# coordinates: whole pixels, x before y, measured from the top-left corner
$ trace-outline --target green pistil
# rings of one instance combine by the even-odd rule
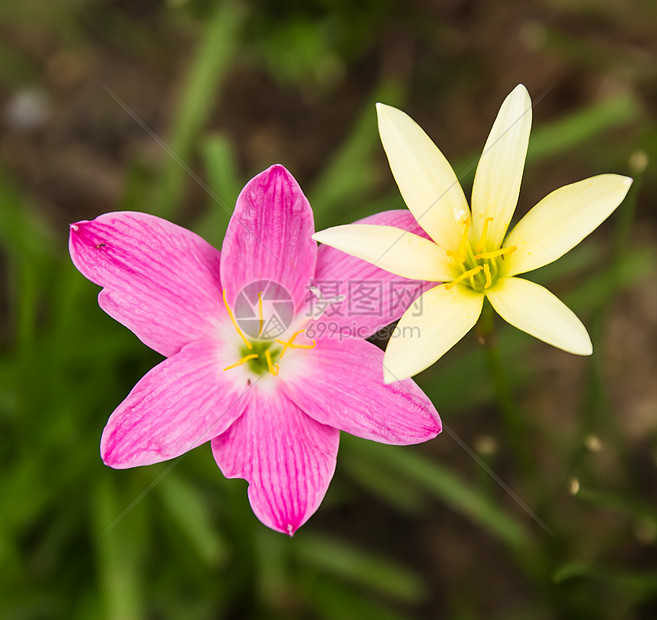
[[[488,227],[493,218],[488,216],[485,220],[479,241],[474,247],[469,240],[471,221],[467,218],[463,220],[464,228],[458,250],[447,252],[448,257],[457,261],[461,274],[452,281],[445,284],[445,289],[450,290],[454,285],[461,283],[478,292],[482,292],[494,285],[499,272],[499,261],[504,260],[506,255],[516,251],[517,247],[502,248],[486,251]]]
[[[261,375],[269,372],[269,368],[265,353],[268,350],[273,363],[276,363],[279,358],[282,348],[273,341],[251,341],[252,348],[248,349],[246,346],[242,347],[241,352],[242,357],[253,354],[257,354],[257,358],[250,359],[246,362],[250,370],[257,375]]]
[[[463,278],[460,282],[478,292],[482,292],[493,286],[498,276],[500,269],[500,261],[505,259],[505,255],[515,250],[490,258],[475,258],[475,254],[469,249],[464,261],[459,263],[461,274],[472,273],[467,277]],[[455,282],[460,281],[456,277]]]

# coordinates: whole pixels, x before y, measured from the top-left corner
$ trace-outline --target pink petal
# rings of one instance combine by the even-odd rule
[[[173,355],[191,341],[209,337],[216,331],[216,321],[225,311],[222,305],[222,292],[219,275],[220,253],[194,233],[155,216],[132,212],[117,212],[102,215],[92,221],[82,221],[70,226],[69,248],[73,263],[85,277],[104,288],[99,295],[99,304],[108,314],[131,330],[147,345],[165,356]]]
[[[101,441],[101,456],[106,464],[115,468],[125,468],[151,464],[176,457],[222,433],[242,414],[248,399],[248,391],[234,382],[229,374],[223,372],[222,354],[215,343],[195,342],[188,345],[175,355],[165,360],[146,374],[112,414],[104,430]]]
[[[442,429],[440,418],[432,403],[412,380],[408,379],[391,384],[383,384],[383,352],[373,344],[362,340],[350,340],[340,343],[334,340],[318,340],[314,349],[307,351],[294,351],[295,355],[304,355],[303,371],[282,382],[282,389],[301,409],[318,422],[334,427],[354,435],[384,443],[402,445],[415,444],[434,438]]]
[[[401,277],[379,268],[366,261],[354,257],[326,245],[321,245],[318,250],[317,266],[313,284],[321,291],[322,297],[330,299],[342,295],[346,296],[343,302],[326,304],[311,293],[306,297],[311,311],[316,315],[325,307],[324,313],[308,327],[312,338],[331,338],[341,340],[352,338],[365,338],[400,318],[421,294],[437,284]],[[428,235],[417,223],[411,212],[405,209],[382,212],[360,220],[356,223],[392,226],[409,231],[428,239]]]
[[[313,214],[309,203],[293,176],[282,165],[274,165],[250,180],[240,194],[223,243],[221,268],[222,274],[221,279],[231,306],[240,290],[254,281],[263,280],[273,281],[285,287],[295,302],[295,307],[299,308],[315,268],[317,250],[316,243],[311,237],[314,232]]]
[[[314,513],[323,499],[335,469],[339,438],[339,432],[308,417],[280,391],[258,391],[257,384],[244,414],[223,434],[211,440],[215,459],[224,475],[229,478],[245,478],[249,483],[248,495],[254,514],[268,527],[291,535]]]

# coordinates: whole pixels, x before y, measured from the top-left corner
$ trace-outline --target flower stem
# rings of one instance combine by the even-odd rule
[[[488,369],[493,385],[497,405],[502,415],[507,437],[516,463],[526,471],[532,462],[530,456],[527,429],[523,416],[515,404],[504,365],[501,358],[494,330],[494,312],[490,303],[486,300],[479,320],[476,327],[477,336],[484,349]]]

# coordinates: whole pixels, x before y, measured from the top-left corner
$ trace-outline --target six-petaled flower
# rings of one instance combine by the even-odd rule
[[[249,499],[256,516],[269,527],[291,535],[316,510],[334,473],[340,431],[389,444],[414,444],[437,436],[442,425],[433,405],[411,379],[389,387],[381,382],[382,351],[367,341],[319,328],[327,319],[308,310],[308,287],[314,283],[321,291],[321,281],[369,281],[386,284],[393,276],[365,262],[314,242],[312,209],[292,175],[279,164],[254,177],[241,192],[220,253],[194,233],[154,216],[131,212],[111,213],[70,226],[70,253],[75,266],[89,279],[104,288],[99,295],[100,306],[166,359],[145,375],[112,414],[102,435],[101,455],[106,464],[120,469],[168,460],[209,441],[217,464],[226,477],[247,479]],[[286,292],[293,310],[266,331],[276,306],[267,290],[251,291],[254,313],[250,323],[240,319],[238,296],[250,286],[260,287],[272,283]],[[360,316],[358,336],[369,336],[403,314],[403,304],[386,297],[378,314]],[[368,218],[363,222],[413,228],[413,222],[406,211],[392,211]],[[336,329],[355,318],[337,318]],[[306,332],[317,334],[315,340],[306,337]],[[350,301],[335,299],[336,306]]]
[[[554,261],[577,244],[603,222],[623,200],[633,180],[616,174],[604,174],[562,187],[543,198],[507,235],[507,230],[517,204],[531,125],[531,102],[525,87],[519,84],[504,101],[494,123],[478,165],[472,191],[471,210],[453,170],[441,152],[419,126],[402,111],[378,103],[379,132],[395,179],[411,213],[430,239],[399,228],[361,223],[331,228],[317,233],[313,238],[404,277],[433,281],[435,285],[422,295],[422,315],[407,311],[399,322],[399,337],[390,340],[384,359],[384,376],[387,383],[405,379],[429,367],[467,333],[477,323],[485,298],[506,321],[541,340],[575,354],[588,355],[593,351],[588,333],[576,315],[544,287],[517,276]],[[421,338],[404,337],[415,329]]]

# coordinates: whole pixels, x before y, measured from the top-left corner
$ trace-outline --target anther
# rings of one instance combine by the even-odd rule
[[[273,376],[277,376],[279,372],[279,368],[278,364],[273,364],[271,356],[269,350],[265,350],[265,355],[268,366],[269,371]],[[280,361],[280,356],[279,359]]]
[[[483,267],[484,274],[486,279],[484,286],[485,289],[489,288],[492,284],[492,280],[490,268],[488,264],[484,264]]]
[[[480,239],[476,247],[475,251],[478,253],[482,252],[485,246],[488,230],[489,223],[493,221],[494,218],[490,217],[486,217],[484,221],[482,232]]]
[[[223,300],[227,311],[231,321],[235,329],[244,342],[248,349],[252,349],[252,345],[246,338],[240,329],[231,311],[227,301],[225,289],[223,291]]]
[[[258,358],[258,354],[250,354],[242,358],[235,363],[223,369],[223,371],[226,371],[241,365],[252,359]]]
[[[274,341],[280,344],[284,347],[279,356],[279,362],[283,356],[285,352],[288,348],[309,349],[315,348],[316,344],[315,340],[312,340],[312,345],[305,345],[295,344],[294,342],[297,336],[307,330],[301,329],[294,333],[288,342],[283,341],[279,340]]]
[[[494,258],[515,252],[517,250],[517,246],[511,246],[507,248],[503,248],[494,251],[475,254],[473,258],[476,260],[483,259],[490,259]]]
[[[465,261],[467,254],[466,254],[468,242],[468,236],[471,225],[471,220],[468,218],[464,218],[464,224],[465,228],[459,245],[458,254],[461,262]]]
[[[458,283],[475,275],[485,268],[482,266],[478,266],[465,272],[458,277],[454,280],[450,282],[444,284],[445,290],[449,291],[454,286]]]
[[[258,294],[258,302],[259,324],[259,330],[258,335],[259,337],[262,333],[263,326],[264,322],[263,316],[262,299],[262,294],[260,291]]]

